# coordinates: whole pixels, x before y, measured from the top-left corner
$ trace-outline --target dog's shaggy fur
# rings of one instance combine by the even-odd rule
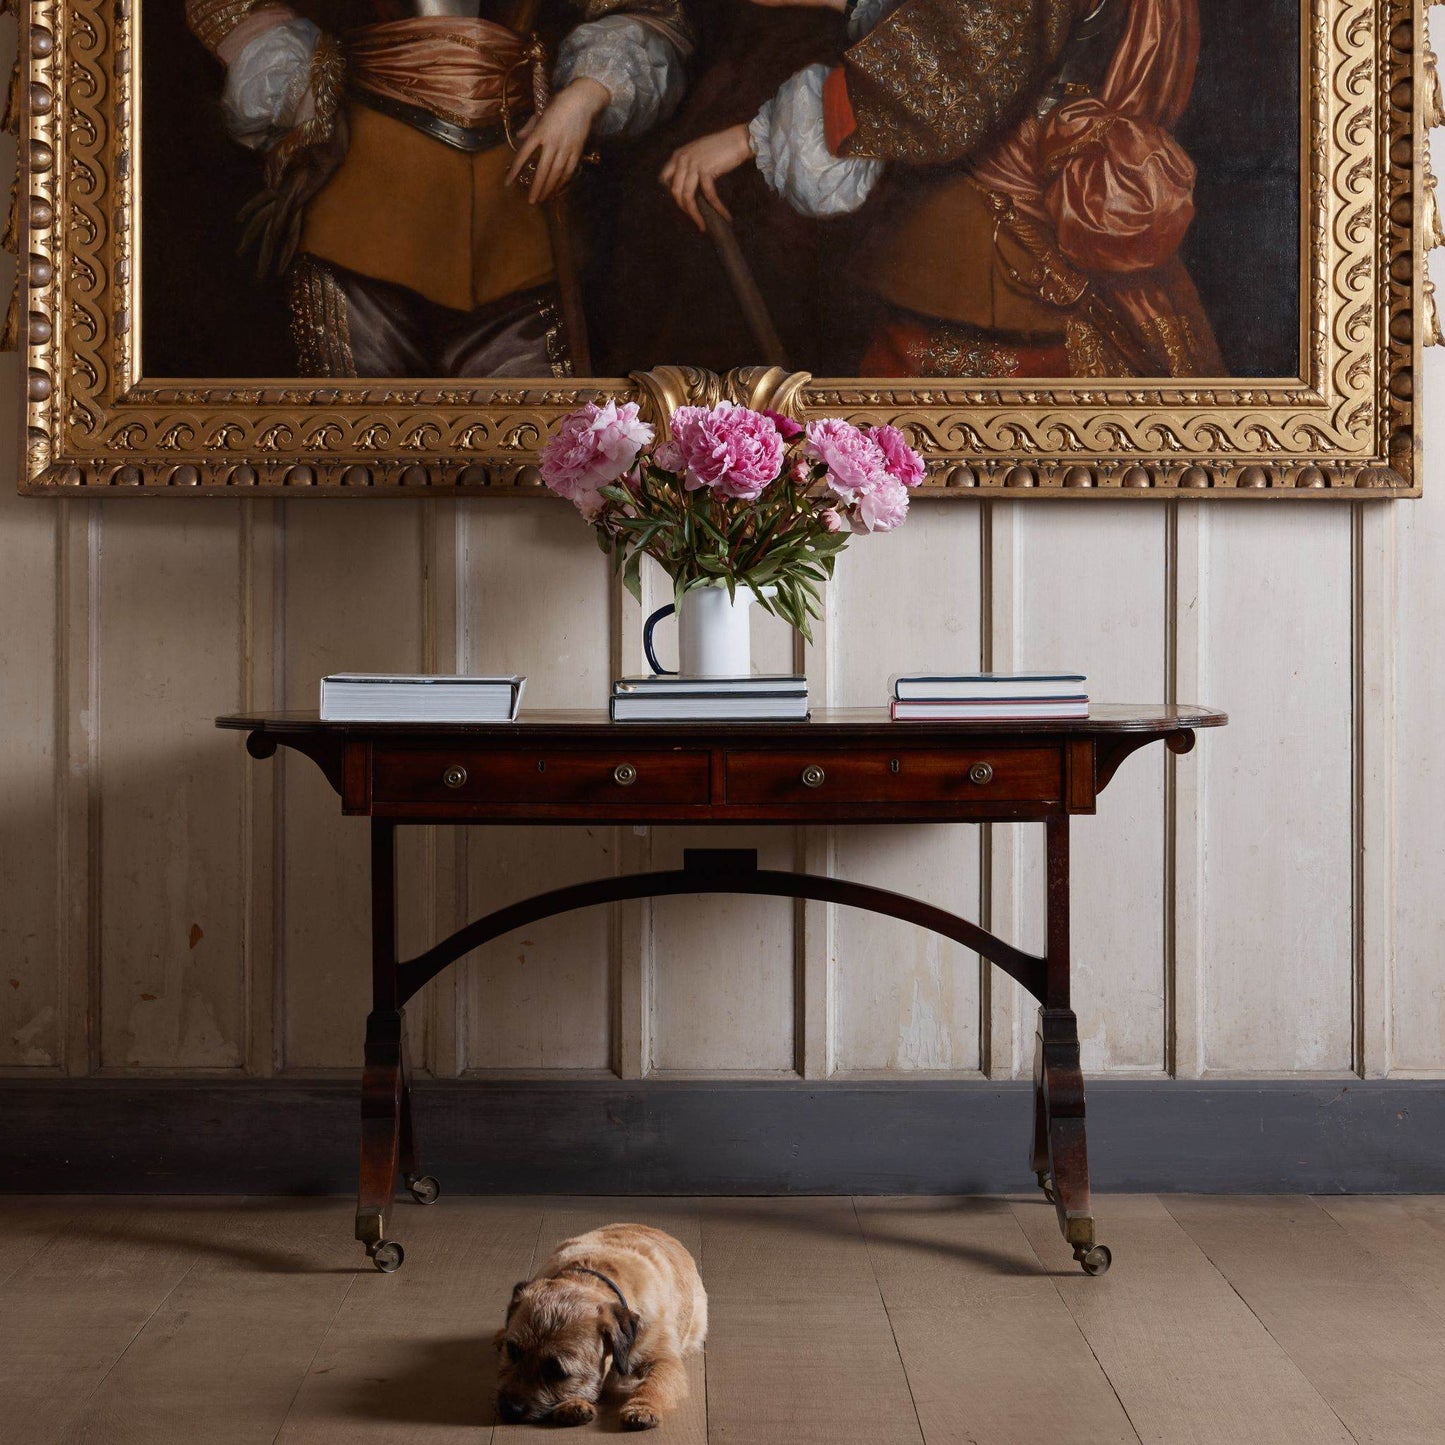
[[[653,1428],[687,1396],[687,1380],[682,1358],[702,1348],[707,1328],[707,1299],[696,1265],[685,1247],[663,1231],[637,1224],[611,1224],[563,1243],[536,1278],[516,1284],[503,1327],[494,1339],[501,1358],[498,1417],[506,1422],[541,1421],[570,1426],[593,1420],[604,1386],[623,1395],[621,1422],[628,1430]],[[582,1271],[592,1270],[614,1282],[625,1298],[626,1308],[604,1279]]]

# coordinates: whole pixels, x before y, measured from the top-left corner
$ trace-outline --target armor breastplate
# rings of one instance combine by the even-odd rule
[[[1056,74],[1041,96],[1035,112],[1041,120],[1062,104],[1096,92],[1103,83],[1123,35],[1129,12],[1128,0],[1099,0],[1076,23],[1060,60]]]
[[[480,14],[481,0],[414,0],[410,7],[416,15],[426,17],[476,17]]]

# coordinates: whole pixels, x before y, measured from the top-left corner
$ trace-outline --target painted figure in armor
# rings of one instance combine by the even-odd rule
[[[692,42],[678,0],[580,0],[570,15],[552,0],[332,0],[186,0],[187,24],[225,68],[222,111],[233,138],[264,155],[265,187],[244,213],[247,236],[263,263],[286,275],[302,374],[324,376],[469,378],[564,375],[586,370],[585,337],[565,206],[566,191],[592,141],[640,136],[676,107]]]
[[[1177,251],[1193,219],[1194,166],[1172,134],[1192,92],[1199,47],[1197,0],[757,0],[761,4],[817,4],[845,12],[850,43],[837,64],[813,64],[792,75],[749,123],[706,135],[675,152],[662,174],[676,201],[700,226],[699,194],[718,206],[717,178],[751,161],[777,195],[806,216],[827,219],[857,213],[863,225],[851,279],[876,299],[878,319],[858,372],[863,376],[1028,377],[1222,376],[1215,336]]]

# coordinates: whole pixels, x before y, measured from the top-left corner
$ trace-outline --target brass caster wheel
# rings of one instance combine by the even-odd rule
[[[1047,1202],[1054,1205],[1057,1199],[1052,1177],[1047,1171],[1038,1171],[1036,1177],[1040,1188]]]
[[[394,1272],[400,1268],[404,1260],[404,1250],[400,1243],[384,1239],[368,1250],[368,1252],[377,1270],[386,1273]]]
[[[423,1205],[433,1205],[439,1199],[441,1191],[439,1183],[434,1176],[427,1175],[409,1176],[404,1181],[414,1200]]]
[[[1101,1276],[1108,1272],[1112,1262],[1111,1251],[1105,1245],[1097,1245],[1087,1250],[1076,1249],[1075,1256],[1085,1273],[1091,1276]]]

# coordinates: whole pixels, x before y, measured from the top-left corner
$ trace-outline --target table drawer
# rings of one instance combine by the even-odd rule
[[[639,750],[620,745],[606,751],[555,751],[542,749],[472,750],[463,745],[456,748],[409,749],[377,747],[373,755],[372,796],[378,802],[464,804],[468,802],[621,805],[661,803],[706,804],[709,800],[709,753],[704,750]]]
[[[1062,755],[1058,746],[1015,748],[1005,747],[953,750],[909,749],[836,752],[827,750],[729,751],[726,760],[726,790],[728,802],[742,804],[937,802],[962,801],[1053,801],[1062,796]]]

